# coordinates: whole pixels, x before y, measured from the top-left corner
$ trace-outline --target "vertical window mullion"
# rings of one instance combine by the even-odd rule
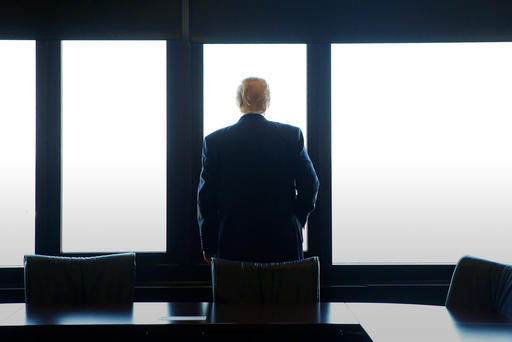
[[[61,44],[59,40],[37,40],[36,45],[36,224],[35,253],[40,254],[57,255],[61,253],[61,127]]]
[[[192,204],[193,214],[191,218],[193,219],[192,225],[193,231],[191,245],[195,247],[191,250],[199,252],[193,254],[191,260],[198,260],[203,263],[200,247],[199,238],[199,230],[197,222],[197,214],[196,197],[200,171],[201,171],[201,152],[203,140],[203,115],[204,111],[203,104],[203,92],[204,88],[203,79],[204,68],[203,63],[203,44],[191,44],[191,50],[190,81],[191,79],[190,108],[191,120],[188,121],[189,124],[191,153],[189,155],[193,157],[190,161],[191,176],[192,175],[191,183]]]
[[[168,48],[168,126],[168,137],[174,142],[168,145],[168,185],[169,189],[168,212],[168,228],[167,226],[169,259],[180,264],[197,264],[202,262],[196,215],[196,197],[197,185],[200,169],[200,159],[202,136],[202,45],[179,41],[168,41]]]
[[[308,152],[316,170],[320,181],[320,186],[316,208],[309,218],[309,255],[316,255],[320,257],[323,271],[327,269],[331,264],[332,245],[331,240],[331,124],[331,91],[330,58],[330,44],[322,43],[308,44],[307,51],[307,129]],[[327,273],[322,271],[323,276]]]

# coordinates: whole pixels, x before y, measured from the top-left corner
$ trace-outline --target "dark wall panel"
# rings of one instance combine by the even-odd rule
[[[301,1],[291,0],[265,0],[251,1],[229,0],[190,0],[190,19],[192,40],[201,42],[339,42],[464,41],[512,40],[512,1],[504,0],[318,0]]]
[[[2,0],[0,4],[0,39],[16,38],[21,39],[79,39],[128,38],[175,39],[180,36],[182,27],[181,20],[181,0]]]

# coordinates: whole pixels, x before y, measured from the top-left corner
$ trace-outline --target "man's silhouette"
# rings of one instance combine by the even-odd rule
[[[302,230],[310,213],[314,209],[319,185],[318,179],[304,145],[304,138],[300,129],[290,125],[269,121],[263,116],[270,102],[270,91],[265,80],[257,78],[244,79],[238,89],[237,102],[243,115],[236,124],[216,131],[204,139],[202,155],[202,169],[198,191],[198,221],[204,258],[209,263],[211,256],[240,261],[274,262],[303,259],[302,241]]]

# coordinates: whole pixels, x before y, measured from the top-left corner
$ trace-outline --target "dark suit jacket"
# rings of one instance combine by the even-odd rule
[[[293,126],[270,121],[260,114],[245,114],[236,124],[219,130],[207,136],[204,140],[202,158],[202,169],[198,191],[198,220],[203,250],[209,255],[216,255],[220,258],[245,261],[273,262],[302,259],[302,229],[310,212],[314,209],[319,186],[319,182],[313,166],[304,146],[304,138],[300,129]]]

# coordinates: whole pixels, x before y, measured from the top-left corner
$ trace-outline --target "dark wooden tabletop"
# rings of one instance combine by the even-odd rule
[[[249,339],[261,341],[290,339],[299,340],[309,340],[319,337],[323,340],[358,341],[366,341],[360,325],[345,303],[330,303],[282,305],[188,303],[137,302],[130,305],[123,306],[69,307],[44,307],[21,304],[0,304],[0,336],[20,337],[33,336],[65,339],[72,336],[74,342],[78,339],[89,340],[93,337],[96,342],[99,336],[106,341],[110,341],[115,337],[124,340],[130,337],[140,340],[168,340],[170,336],[191,340],[203,340],[219,338],[225,341],[230,340],[245,341]]]
[[[421,342],[425,341],[458,342],[498,342],[505,341],[512,342],[512,321],[505,317],[494,314],[459,312],[451,312],[442,306],[402,304],[366,303],[347,303],[348,307],[354,314],[365,331],[374,342],[391,341],[395,342],[410,341]]]
[[[216,324],[260,324],[289,325],[296,324],[327,325],[331,324],[342,325],[358,325],[358,322],[345,303],[328,303],[285,305],[239,304],[188,303],[136,302],[131,305],[121,306],[69,307],[64,306],[46,307],[26,305],[22,303],[12,304],[0,304],[0,326],[7,326],[66,325],[116,325],[148,325],[181,324],[211,325]]]
[[[181,337],[187,341],[221,339],[225,341],[274,340],[363,341],[383,342],[420,341],[463,342],[486,341],[493,342],[512,341],[512,320],[499,315],[451,312],[442,306],[376,303],[323,303],[307,305],[277,305],[186,303],[140,302],[131,305],[111,307],[40,307],[21,304],[0,304],[0,334],[2,342],[21,337],[50,337],[55,339],[72,337],[71,341],[90,340],[99,341],[126,340],[131,337],[141,341],[151,340],[168,341],[170,337]]]

